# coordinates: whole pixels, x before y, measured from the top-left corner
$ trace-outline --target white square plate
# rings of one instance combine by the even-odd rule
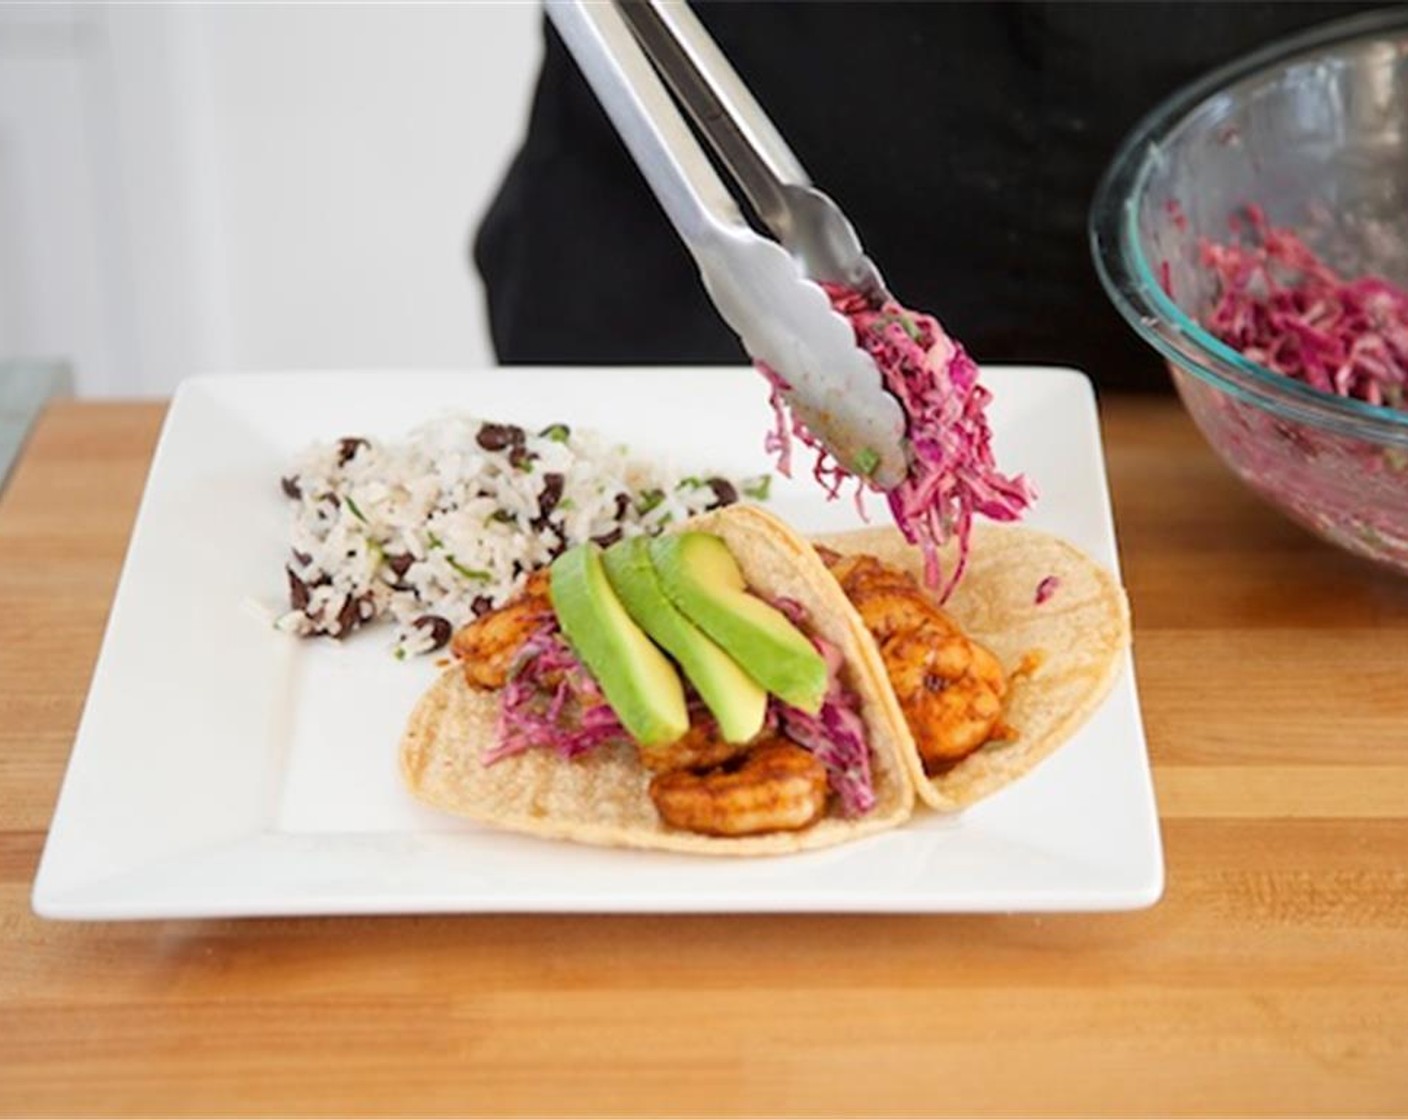
[[[557,421],[593,429],[689,470],[749,475],[771,466],[761,444],[772,419],[764,381],[748,369],[507,369],[462,373],[318,373],[213,376],[187,380],[176,395],[157,450],[34,891],[33,907],[44,916],[72,919],[444,911],[973,911],[1116,909],[1150,905],[1163,890],[1159,832],[1131,662],[1105,704],[1064,748],[1022,780],[955,817],[919,811],[901,830],[815,853],[743,861],[593,848],[496,832],[431,811],[402,791],[395,760],[399,733],[414,700],[438,672],[429,659],[406,663],[389,657],[389,634],[373,626],[345,643],[298,641],[274,631],[249,600],[282,606],[287,512],[278,479],[304,445],[360,432],[394,439],[433,416],[453,410],[534,427]],[[1093,395],[1084,376],[1064,369],[996,368],[988,372],[998,461],[1035,479],[1042,493],[1028,523],[1061,534],[1114,570],[1118,564]],[[776,479],[769,507],[805,531],[838,530],[860,525],[852,501],[827,502],[809,475],[809,456],[793,481]]]

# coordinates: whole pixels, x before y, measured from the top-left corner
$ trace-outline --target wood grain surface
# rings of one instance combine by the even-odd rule
[[[1326,547],[1247,495],[1212,458],[1173,401],[1112,400],[1103,409],[1122,555],[1134,609],[1135,647],[1166,845],[1167,896],[1150,911],[1115,915],[948,917],[455,917],[66,924],[35,919],[28,896],[160,422],[161,406],[57,403],[42,418],[0,504],[0,1111],[7,1115],[716,1114],[1403,1115],[1408,1103],[1408,583]]]

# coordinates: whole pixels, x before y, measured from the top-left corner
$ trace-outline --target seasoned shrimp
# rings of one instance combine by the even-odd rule
[[[668,745],[639,750],[642,765],[652,771],[660,773],[679,770],[707,768],[720,765],[749,749],[749,744],[735,744],[724,741],[716,723],[711,720],[701,720],[693,723],[682,738]]]
[[[547,569],[541,569],[530,575],[521,594],[502,607],[484,614],[459,630],[452,639],[451,652],[462,662],[466,680],[472,688],[496,689],[505,686],[514,659],[528,637],[553,613],[549,596],[549,574]]]
[[[655,776],[650,783],[649,793],[662,819],[673,827],[714,836],[742,836],[803,829],[816,821],[825,811],[829,791],[825,767],[810,751],[774,735],[722,766],[707,770],[681,770]]]
[[[1000,665],[991,653],[954,630],[923,623],[915,629],[894,635],[881,644],[881,652],[900,704],[913,733],[927,770],[934,771],[965,758],[998,734],[1007,684]]]
[[[939,770],[967,756],[1006,730],[1000,723],[1008,684],[999,661],[987,649],[964,635],[954,622],[925,595],[913,577],[870,556],[842,556],[826,550],[820,553],[877,642],[894,690],[928,771]]]

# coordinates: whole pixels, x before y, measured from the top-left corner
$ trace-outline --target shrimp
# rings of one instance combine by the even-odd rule
[[[530,575],[521,594],[504,606],[483,615],[460,629],[451,640],[451,651],[462,663],[466,680],[471,687],[492,690],[505,686],[514,660],[529,635],[551,616],[552,610],[548,592],[550,575],[545,567]]]
[[[964,635],[951,618],[925,595],[913,577],[870,556],[842,556],[825,549],[820,554],[877,641],[890,681],[928,772],[938,772],[969,755],[995,737],[1011,733],[1000,721],[1008,684],[1000,663],[988,649]]]
[[[671,771],[719,766],[749,749],[749,744],[735,744],[724,741],[714,720],[701,720],[693,723],[682,738],[670,744],[639,751],[641,764],[649,770],[662,773]]]
[[[681,770],[654,776],[648,791],[662,819],[672,827],[713,836],[743,836],[780,831],[796,831],[812,825],[825,811],[828,795],[827,769],[811,752],[783,738],[774,735],[721,766],[706,770]]]
[[[915,629],[895,635],[881,644],[881,652],[898,699],[908,721],[927,771],[936,772],[972,753],[1005,731],[999,727],[1007,685],[1001,666],[989,651],[955,631],[923,624]]]

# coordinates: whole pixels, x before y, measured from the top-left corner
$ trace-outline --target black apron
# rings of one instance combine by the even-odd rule
[[[1087,248],[1086,215],[1095,184],[1126,132],[1163,98],[1209,69],[1285,34],[1373,5],[1318,3],[738,3],[695,4],[696,11],[817,183],[845,209],[898,300],[936,315],[979,361],[1074,365],[1108,388],[1164,388],[1168,382],[1159,361],[1127,328],[1101,290]],[[738,341],[711,307],[690,259],[557,35],[546,25],[546,50],[525,140],[476,236],[473,256],[486,286],[492,338],[500,362],[556,364],[715,364],[747,361]]]

